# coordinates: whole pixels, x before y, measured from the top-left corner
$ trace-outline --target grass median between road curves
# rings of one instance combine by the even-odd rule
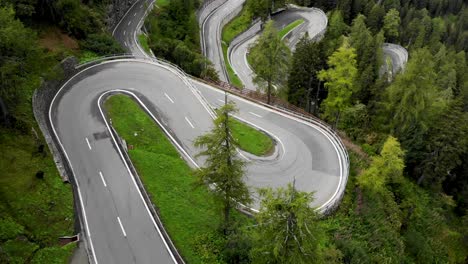
[[[252,154],[259,156],[263,156],[272,152],[274,145],[273,140],[268,136],[264,133],[254,128],[239,121],[234,119],[230,119],[230,121],[233,137],[237,139],[239,143],[239,147],[243,150]]]
[[[229,62],[228,58],[227,49],[228,51],[228,47],[223,41],[222,46],[223,54],[226,68],[231,84],[239,88],[243,88],[243,83],[234,71],[232,67]]]
[[[188,263],[212,263],[214,258],[219,254],[219,248],[216,246],[222,238],[216,230],[222,221],[222,217],[207,188],[196,188],[196,180],[190,168],[163,132],[147,114],[141,109],[139,105],[130,98],[122,95],[114,95],[105,102],[105,108],[112,122],[120,137],[124,138],[129,146],[133,146],[129,150],[129,155],[139,174],[153,202],[159,210],[164,225],[176,247]],[[240,213],[234,212],[238,217],[242,217]]]
[[[239,78],[235,73],[230,64],[229,64],[227,51],[231,41],[238,35],[244,31],[248,29],[252,20],[252,15],[249,9],[244,7],[239,15],[226,25],[222,30],[222,42],[223,54],[227,71],[230,79],[231,84],[240,88],[244,87],[243,86],[242,82]]]
[[[298,19],[284,27],[283,29],[279,30],[278,34],[281,39],[289,32],[295,28],[303,23],[305,21],[302,19]]]

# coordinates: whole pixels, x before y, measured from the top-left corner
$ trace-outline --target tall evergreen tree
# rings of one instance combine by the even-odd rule
[[[216,199],[222,204],[224,217],[224,224],[223,229],[226,235],[229,231],[230,225],[230,215],[231,209],[235,207],[236,203],[249,204],[251,200],[249,191],[243,180],[245,163],[236,156],[236,148],[240,145],[232,136],[229,120],[231,114],[238,110],[232,102],[226,104],[218,110],[218,116],[214,121],[214,127],[210,133],[201,136],[196,139],[194,145],[197,147],[202,147],[207,148],[198,154],[198,156],[206,156],[206,167],[200,169],[195,172],[201,184],[215,185],[213,192]]]
[[[430,123],[432,122],[434,116],[439,110],[443,103],[440,99],[438,90],[435,84],[436,77],[433,58],[428,49],[415,50],[403,74],[398,75],[393,84],[389,86],[387,93],[388,99],[387,103],[388,107],[388,119],[390,120],[391,132],[397,136],[403,147],[407,152],[407,161],[411,163],[420,158],[421,150],[424,145],[424,139]]]
[[[270,104],[271,100],[271,95],[273,91],[273,85],[282,87],[286,82],[287,73],[289,68],[290,53],[289,49],[280,38],[271,20],[266,23],[265,29],[262,34],[254,44],[250,51],[250,55],[252,59],[252,67],[255,73],[254,82],[262,89],[266,91],[268,98],[267,104]]]
[[[253,263],[278,263],[291,264],[320,263],[320,256],[318,244],[319,230],[317,227],[317,215],[313,208],[309,207],[314,197],[312,193],[299,192],[295,188],[294,184],[289,184],[287,188],[280,188],[275,191],[271,189],[264,189],[259,192],[262,198],[260,212],[256,215],[257,225],[253,232],[254,245],[251,254]]]
[[[334,127],[337,126],[341,112],[352,105],[352,96],[356,91],[356,84],[355,84],[357,75],[356,60],[356,56],[354,48],[349,47],[348,41],[345,39],[341,47],[329,57],[328,62],[329,69],[320,71],[319,74],[319,80],[326,81],[325,86],[328,91],[328,96],[323,102],[325,117],[334,121]]]
[[[304,108],[309,112],[314,110],[310,108],[312,102],[315,109],[318,103],[318,99],[321,83],[317,76],[319,70],[325,67],[323,59],[322,61],[321,48],[321,44],[314,42],[306,35],[297,43],[292,59],[292,63],[288,80],[288,101],[296,105]]]
[[[383,28],[385,35],[386,38],[388,42],[395,42],[399,35],[400,17],[398,10],[394,9],[390,9],[387,13],[384,18]]]
[[[442,114],[438,116],[431,126],[425,144],[425,148],[423,152],[423,159],[417,169],[418,177],[418,183],[432,186],[440,190],[442,186],[441,185],[450,174],[453,169],[462,164],[462,155],[466,154],[468,150],[468,114],[463,112],[461,106],[462,105],[460,99],[452,102]]]

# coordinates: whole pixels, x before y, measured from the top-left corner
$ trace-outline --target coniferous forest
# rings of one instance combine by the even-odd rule
[[[320,8],[329,16],[327,30],[321,41],[313,41],[305,35],[288,58],[286,70],[280,73],[282,93],[278,96],[326,121],[340,133],[350,153],[351,169],[345,196],[338,210],[332,215],[321,217],[306,206],[314,197],[310,194],[299,193],[291,186],[276,192],[266,189],[262,193],[264,209],[286,208],[285,201],[292,196],[298,197],[293,204],[298,211],[285,211],[296,216],[300,227],[297,231],[312,233],[313,240],[304,239],[298,248],[296,243],[265,246],[264,239],[274,240],[285,224],[266,211],[247,221],[236,214],[229,223],[237,229],[229,234],[227,225],[214,230],[211,239],[194,238],[197,251],[206,263],[466,263],[468,259],[468,4],[462,0],[247,0],[246,6],[251,19],[259,17],[266,20],[273,11],[289,3]],[[74,234],[74,212],[71,186],[62,183],[33,115],[31,103],[33,93],[43,82],[64,78],[57,66],[65,57],[76,56],[82,63],[104,55],[124,53],[124,49],[113,39],[109,29],[109,0],[0,0],[0,263],[65,263],[75,248],[59,246],[57,238]],[[206,58],[201,55],[199,33],[195,13],[201,2],[196,0],[171,0],[151,12],[145,24],[149,37],[149,46],[157,56],[174,62],[191,75],[216,81],[217,75]],[[393,65],[383,52],[384,43],[399,44],[409,52],[408,62],[400,72],[392,74]],[[261,224],[274,222],[274,227],[269,229]],[[277,252],[271,255],[262,254],[266,250]]]

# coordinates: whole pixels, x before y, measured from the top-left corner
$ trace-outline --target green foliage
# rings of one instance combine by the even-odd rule
[[[374,157],[370,167],[358,178],[358,182],[361,187],[369,189],[375,192],[382,192],[387,184],[392,183],[392,184],[401,183],[403,179],[404,159],[404,153],[400,146],[399,142],[395,138],[390,136],[384,144],[380,156]]]
[[[350,44],[356,51],[357,67],[358,71],[356,83],[357,87],[356,96],[359,101],[366,104],[371,100],[372,87],[378,75],[382,59],[382,53],[380,51],[383,44],[383,38],[378,35],[375,38],[365,24],[365,17],[362,15],[358,15],[354,20],[351,28],[350,37]]]
[[[76,243],[70,243],[66,245],[61,247],[56,246],[54,247],[49,247],[42,249],[38,250],[34,255],[33,259],[31,261],[32,264],[40,264],[44,263],[53,264],[57,264],[66,263],[70,261],[70,257],[75,249],[76,247]]]
[[[222,41],[227,45],[229,45],[232,40],[238,35],[244,31],[247,30],[251,23],[253,19],[253,15],[250,9],[247,4],[242,10],[240,14],[229,22],[222,30]],[[253,2],[250,0],[246,2],[248,3]]]
[[[273,151],[274,145],[273,140],[267,135],[263,132],[256,129],[244,123],[233,118],[230,118],[229,121],[232,134],[232,137],[235,138],[239,145],[239,148],[245,151],[258,156],[263,156]]]
[[[2,250],[1,254],[6,256],[7,263],[15,264],[19,264],[26,263],[32,254],[33,255],[34,251],[38,249],[38,245],[37,245],[26,240],[21,240],[10,240],[6,242],[2,245]],[[0,258],[1,260],[1,255]]]
[[[288,79],[288,101],[296,105],[304,108],[308,111],[311,111],[310,105],[313,101],[314,111],[318,104],[320,87],[321,85],[320,81],[317,76],[319,71],[325,67],[325,61],[322,59],[323,45],[318,43],[314,42],[305,35],[298,43],[292,57],[292,62]]]
[[[446,178],[450,176],[452,170],[462,163],[462,156],[468,154],[468,114],[461,111],[460,101],[454,101],[441,113],[431,125],[428,134],[422,156],[422,160],[419,164],[417,170],[421,175],[418,181],[436,188],[440,190],[442,182],[444,182]]]
[[[253,234],[252,263],[309,263],[312,261],[319,264],[321,257],[318,248],[320,231],[318,229],[316,212],[309,206],[313,199],[313,193],[298,192],[293,185],[289,184],[287,188],[280,188],[275,191],[271,189],[263,189],[259,192],[262,199],[260,211],[256,216],[257,224],[253,230]]]
[[[288,33],[295,28],[301,24],[305,22],[304,21],[303,19],[298,19],[294,21],[287,25],[278,32],[280,39],[283,39],[286,35]]]
[[[271,14],[275,11],[282,8],[286,5],[287,1],[285,0],[248,0],[246,4],[248,9],[249,9],[253,16],[254,17],[259,17],[264,21],[266,21]]]
[[[156,204],[165,227],[179,251],[188,263],[198,263],[209,262],[213,259],[219,259],[215,254],[221,252],[224,239],[217,231],[222,222],[222,217],[217,211],[211,194],[207,188],[193,188],[197,181],[191,174],[191,170],[164,133],[144,111],[132,100],[124,96],[115,95],[108,99],[105,104],[105,108],[113,122],[116,131],[134,148],[129,151],[130,157],[138,172],[152,200]]]
[[[218,76],[211,63],[204,57],[200,54],[199,39],[199,32],[194,11],[199,2],[191,0],[174,0],[164,7],[160,9],[156,8],[150,13],[145,22],[149,32],[149,46],[153,51],[156,56],[170,61],[178,65],[186,72],[195,76],[214,80],[218,80]]]
[[[390,9],[387,13],[384,18],[383,27],[383,31],[384,29],[386,39],[390,42],[394,41],[399,36],[400,16],[398,10],[394,9]]]
[[[271,20],[266,23],[265,28],[261,36],[259,37],[250,50],[251,65],[255,73],[254,82],[258,84],[261,89],[265,90],[268,96],[268,104],[270,103],[273,85],[281,86],[285,84],[289,65],[290,51],[278,35],[277,31],[274,26]]]
[[[90,34],[98,32],[103,29],[103,25],[98,13],[94,10],[85,5],[81,4],[81,0],[59,0],[54,3],[54,13],[60,18],[58,22],[61,27],[69,33],[72,34],[78,38],[85,38]]]
[[[360,103],[355,105],[344,110],[342,114],[341,121],[338,128],[344,130],[351,139],[355,140],[360,139],[364,137],[365,133],[369,127],[369,115],[367,109],[365,105]]]
[[[90,51],[94,53],[102,56],[109,55],[120,54],[125,52],[123,48],[120,45],[111,35],[103,33],[97,34],[91,34],[84,40],[80,42],[80,46],[82,49]]]
[[[236,149],[239,145],[237,139],[233,137],[231,130],[229,119],[229,115],[237,111],[233,103],[227,103],[218,110],[218,116],[214,121],[214,127],[211,132],[197,138],[193,144],[197,147],[201,147],[205,148],[197,156],[206,156],[205,167],[196,171],[195,174],[201,184],[215,185],[213,192],[215,199],[221,203],[223,207],[224,217],[224,225],[223,229],[225,234],[229,233],[231,217],[229,212],[236,206],[235,202],[247,205],[251,202],[249,190],[243,180],[245,172],[245,162],[240,159],[236,154]]]
[[[445,101],[441,97],[435,85],[436,74],[434,69],[435,65],[432,56],[427,49],[413,51],[412,57],[409,61],[404,74],[398,75],[394,83],[388,87],[387,94],[387,102],[388,112],[391,117],[390,129],[398,138],[402,144],[403,148],[408,151],[408,161],[411,162],[419,156],[418,152],[424,143],[424,137],[428,129],[429,125],[433,120],[434,114],[438,112],[444,107]]]
[[[325,86],[328,91],[328,97],[324,100],[322,104],[324,107],[324,115],[335,122],[335,128],[338,123],[341,112],[352,105],[352,96],[356,91],[355,79],[357,74],[355,50],[349,46],[347,41],[345,40],[340,48],[329,57],[328,62],[329,69],[320,71],[318,76],[321,81],[326,81]]]
[[[36,34],[32,30],[25,28],[21,22],[15,18],[15,14],[13,8],[0,8],[0,24],[2,25],[0,29],[0,52],[1,56],[0,63],[0,96],[7,105],[9,112],[15,113],[17,107],[25,97],[24,95],[30,96],[32,89],[29,87],[33,81],[37,81],[37,74],[41,71],[42,61],[44,58],[44,54],[38,47]]]

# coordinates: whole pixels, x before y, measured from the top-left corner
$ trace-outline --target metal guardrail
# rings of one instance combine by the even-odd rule
[[[147,61],[162,65],[174,69],[176,74],[179,75],[186,85],[192,89],[197,98],[203,101],[213,119],[215,114],[204,97],[199,94],[200,92],[192,85],[191,80],[196,80],[207,84],[211,86],[260,104],[264,106],[281,112],[300,119],[315,125],[327,133],[338,148],[337,150],[341,160],[343,163],[341,167],[341,173],[343,181],[340,184],[340,186],[332,200],[323,206],[318,208],[321,213],[327,215],[334,211],[342,200],[349,174],[350,161],[348,153],[340,137],[337,133],[330,125],[302,109],[278,98],[273,96],[271,101],[271,105],[267,104],[267,99],[266,95],[259,92],[245,89],[241,89],[223,81],[215,81],[206,79],[202,79],[185,73],[179,66],[166,60],[154,57],[141,57],[125,54],[120,55],[103,57],[91,62],[76,66],[80,68],[86,66],[90,66],[105,62],[112,60],[125,59],[133,59]]]

